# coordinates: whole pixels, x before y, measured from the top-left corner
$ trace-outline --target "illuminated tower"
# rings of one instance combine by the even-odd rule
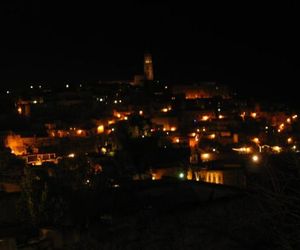
[[[144,58],[144,75],[146,80],[151,81],[154,79],[153,70],[152,57],[150,53],[145,53]]]

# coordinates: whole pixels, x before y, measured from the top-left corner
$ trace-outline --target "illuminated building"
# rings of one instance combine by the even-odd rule
[[[153,68],[152,58],[151,54],[147,53],[144,56],[144,75],[146,80],[151,81],[154,79]]]

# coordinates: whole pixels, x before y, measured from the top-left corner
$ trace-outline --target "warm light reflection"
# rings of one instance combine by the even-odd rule
[[[210,139],[215,139],[216,137],[216,135],[214,134],[212,134],[210,135],[209,136]]]
[[[257,113],[255,112],[253,112],[250,114],[252,118],[256,118],[257,117]]]
[[[78,135],[82,135],[83,134],[83,130],[79,129],[76,131],[77,136]]]
[[[210,160],[211,156],[209,153],[203,153],[199,156],[201,156],[202,161],[206,161]]]
[[[282,151],[282,148],[278,146],[273,146],[272,149],[274,152],[279,153]]]
[[[244,112],[242,112],[240,116],[241,116],[243,120],[244,120],[246,113]]]
[[[200,120],[204,121],[207,121],[209,118],[209,116],[205,115],[201,117],[203,118]]]
[[[242,147],[240,148],[232,148],[232,150],[237,151],[237,152],[246,154],[251,153],[251,148],[249,147]]]
[[[260,142],[259,138],[256,137],[252,139],[253,142],[259,144],[257,143],[261,143]]]
[[[108,153],[107,152],[107,149],[104,147],[101,148],[101,153],[104,154]]]
[[[18,114],[22,114],[22,108],[20,107],[19,106],[17,110]]]
[[[289,144],[293,142],[293,140],[290,136],[287,140],[287,141]]]
[[[99,125],[97,128],[97,133],[100,134],[104,132],[104,126],[103,125]]]
[[[174,126],[169,129],[172,131],[176,131],[176,126],[175,128]]]
[[[253,155],[252,157],[252,161],[255,163],[257,163],[259,160],[259,156],[257,155]]]

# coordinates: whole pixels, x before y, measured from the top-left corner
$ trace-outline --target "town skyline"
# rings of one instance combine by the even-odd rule
[[[4,4],[5,13],[2,17],[4,22],[2,34],[4,45],[1,59],[1,63],[4,73],[0,76],[1,85],[12,85],[21,86],[29,81],[76,80],[126,79],[142,70],[141,63],[144,52],[148,50],[152,53],[155,64],[156,79],[166,80],[197,81],[206,80],[222,82],[228,85],[249,91],[249,95],[268,97],[268,89],[272,88],[272,95],[277,97],[286,96],[297,99],[295,84],[299,81],[298,66],[298,39],[295,33],[297,26],[295,19],[296,1],[287,1],[281,5],[275,3],[271,5],[253,3],[253,5],[226,3],[215,7],[208,3],[198,7],[193,4],[187,6],[174,3],[141,3],[131,2],[124,4],[104,4],[97,6],[62,4],[58,6],[39,3],[33,1],[27,5],[12,3]],[[240,7],[236,12],[234,7]]]

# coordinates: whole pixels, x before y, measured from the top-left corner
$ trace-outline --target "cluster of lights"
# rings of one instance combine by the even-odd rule
[[[172,109],[169,105],[169,107],[162,108],[161,111],[165,113],[170,111]]]
[[[297,119],[298,115],[294,114],[296,115],[291,116],[293,117],[289,117],[286,119],[286,123],[291,124],[293,120]],[[279,126],[278,130],[276,131],[279,133],[284,130],[285,126],[285,123],[281,123]]]
[[[252,151],[250,147],[243,147],[239,148],[233,148],[232,150],[242,153],[247,154],[251,152]]]

